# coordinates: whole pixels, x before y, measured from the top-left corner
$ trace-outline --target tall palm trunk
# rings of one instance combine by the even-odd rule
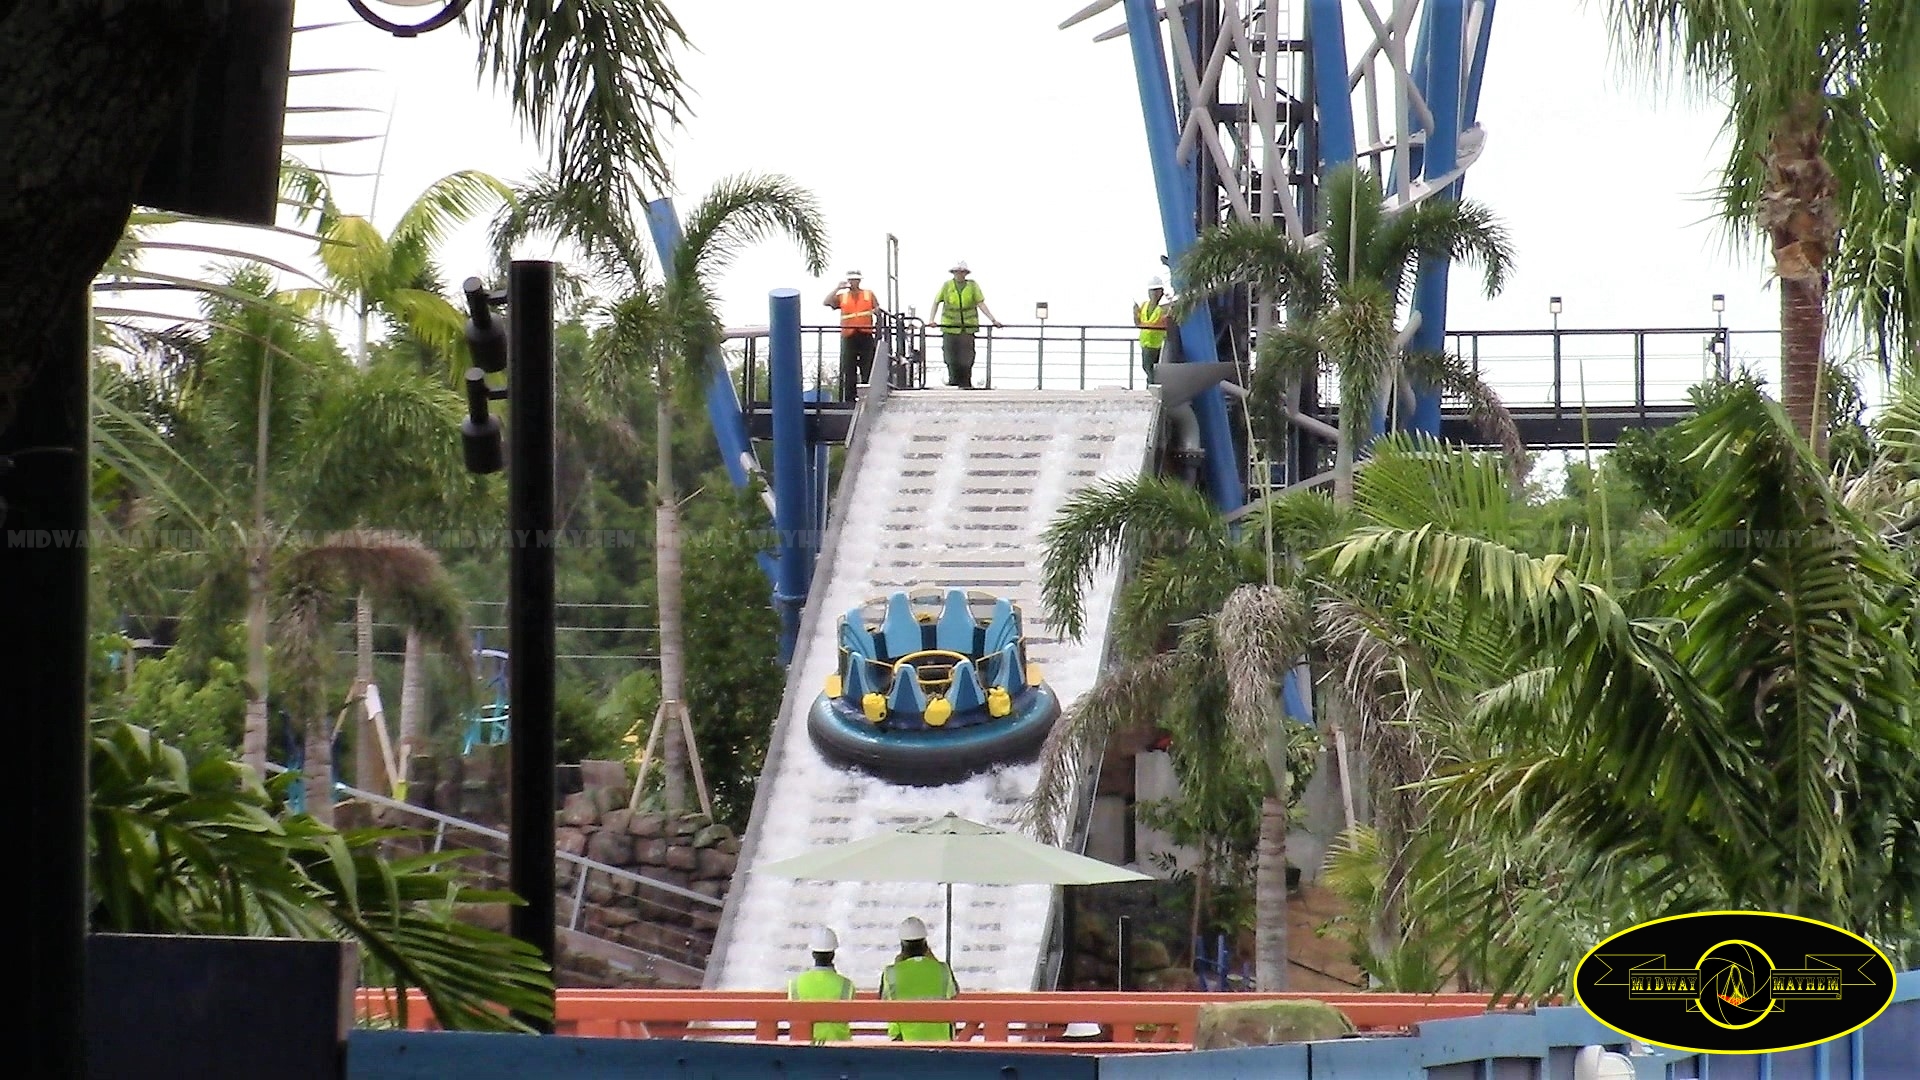
[[[1286,867],[1286,845],[1288,826],[1288,809],[1283,787],[1280,794],[1271,794],[1262,800],[1260,829],[1257,844],[1255,898],[1256,919],[1255,946],[1255,977],[1258,990],[1269,992],[1286,990],[1288,980],[1288,945]]]
[[[1824,456],[1824,420],[1819,416],[1828,260],[1836,238],[1835,178],[1821,150],[1827,124],[1824,100],[1818,93],[1809,95],[1778,121],[1769,141],[1765,182],[1758,214],[1759,222],[1768,232],[1781,289],[1781,325],[1782,403],[1797,432]]]
[[[395,752],[396,773],[394,780],[396,798],[404,797],[404,786],[409,775],[411,757],[424,741],[426,734],[425,683],[425,643],[417,631],[409,628],[406,634],[400,701],[399,742]]]
[[[386,789],[381,782],[384,772],[373,720],[367,707],[369,689],[374,683],[373,618],[371,603],[366,591],[362,589],[356,600],[356,666],[355,685],[362,698],[349,706],[357,719],[354,728],[354,784],[361,789],[382,792]]]
[[[315,715],[307,717],[304,725],[305,737],[305,751],[303,776],[307,813],[321,823],[330,826],[334,823],[332,786],[333,776],[333,724],[324,709],[318,709]]]
[[[268,569],[267,542],[263,530],[256,530],[249,542],[246,573],[248,596],[246,619],[247,638],[246,655],[246,703],[242,745],[242,762],[261,776],[265,776],[269,722],[267,700],[269,675],[267,655],[268,615]]]
[[[657,720],[667,726],[663,732],[664,800],[668,811],[683,811],[686,805],[686,749],[680,721],[684,708],[684,640],[682,622],[682,577],[679,508],[672,470],[671,432],[672,424],[671,386],[663,359],[659,371],[657,408],[656,559],[661,685],[661,712]]]

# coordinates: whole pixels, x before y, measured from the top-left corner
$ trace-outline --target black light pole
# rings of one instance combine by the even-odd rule
[[[492,399],[508,400],[509,585],[508,624],[510,679],[509,888],[525,902],[509,913],[512,936],[534,947],[551,968],[556,960],[555,833],[556,790],[554,561],[555,471],[554,271],[551,262],[512,262],[505,297],[489,293],[477,277],[464,284],[470,315],[465,335],[475,364],[466,374],[468,416],[461,426],[467,469],[484,475],[501,469],[500,424],[487,414]],[[507,390],[491,390],[484,382],[486,372],[508,371]],[[541,1032],[552,1033],[552,1019],[521,1014],[518,1018]],[[511,314],[504,332],[490,309],[504,300]]]
[[[555,959],[555,794],[556,790],[554,569],[555,481],[555,391],[552,263],[515,261],[508,272],[509,346],[508,482],[510,545],[508,630],[511,665],[510,888],[526,903],[511,910],[510,925],[514,937],[535,946],[551,966]],[[533,1022],[541,1031],[552,1033],[551,1020]]]

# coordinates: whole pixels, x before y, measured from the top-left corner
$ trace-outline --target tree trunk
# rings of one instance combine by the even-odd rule
[[[684,706],[684,640],[682,624],[682,575],[678,501],[673,477],[671,441],[672,423],[671,389],[663,360],[657,388],[656,564],[662,706],[663,738],[664,798],[666,809],[676,812],[686,809],[686,760],[688,751],[678,719]]]
[[[268,702],[269,672],[267,654],[268,616],[268,564],[267,539],[257,531],[251,539],[247,567],[248,604],[246,617],[247,649],[246,707],[242,743],[242,761],[264,779],[269,727]]]
[[[1255,974],[1257,989],[1268,992],[1285,991],[1288,983],[1288,946],[1286,868],[1287,805],[1284,791],[1278,796],[1269,795],[1262,802],[1260,831],[1257,844],[1256,891]]]
[[[1334,495],[1336,503],[1343,506],[1351,505],[1354,494],[1354,482],[1355,458],[1352,439],[1343,432],[1337,443],[1336,452],[1334,487]]]
[[[406,635],[400,702],[399,743],[395,751],[397,774],[395,778],[395,798],[402,798],[412,756],[425,743],[427,712],[425,706],[425,650],[423,641],[417,631],[410,628]]]
[[[1783,407],[1795,428],[1822,457],[1825,453],[1825,418],[1819,416],[1828,261],[1838,229],[1834,177],[1821,151],[1828,119],[1824,97],[1815,92],[1777,121],[1768,145],[1765,182],[1757,215],[1759,224],[1768,232],[1781,289],[1781,394]]]
[[[333,726],[326,712],[322,711],[308,718],[304,726],[305,736],[305,751],[303,779],[308,814],[320,822],[329,826],[333,825]]]
[[[354,784],[364,790],[386,793],[388,789],[386,776],[373,719],[368,710],[368,688],[374,685],[373,614],[370,598],[363,588],[356,599],[356,668],[355,685],[361,698],[350,705],[350,716],[354,717]]]

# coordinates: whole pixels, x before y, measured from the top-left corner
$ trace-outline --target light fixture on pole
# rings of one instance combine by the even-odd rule
[[[1551,296],[1549,302],[1549,308],[1554,320],[1554,326],[1557,331],[1558,328],[1558,320],[1563,308],[1562,298],[1559,296]]]
[[[1040,329],[1038,334],[1036,360],[1036,389],[1043,388],[1044,382],[1044,357],[1045,325],[1049,315],[1049,304],[1045,301],[1039,301],[1035,303],[1034,313]]]
[[[1724,313],[1726,305],[1726,299],[1724,294],[1712,294],[1712,309],[1716,315],[1716,326],[1724,326]]]

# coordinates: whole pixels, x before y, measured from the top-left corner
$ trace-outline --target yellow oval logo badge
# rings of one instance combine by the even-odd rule
[[[1796,1049],[1839,1037],[1866,1025],[1888,1007],[1894,991],[1895,973],[1889,959],[1867,940],[1835,926],[1803,917],[1763,912],[1716,911],[1663,918],[1629,928],[1604,940],[1584,957],[1574,972],[1577,1002],[1604,1025],[1639,1041],[1691,1052],[1760,1053]]]

